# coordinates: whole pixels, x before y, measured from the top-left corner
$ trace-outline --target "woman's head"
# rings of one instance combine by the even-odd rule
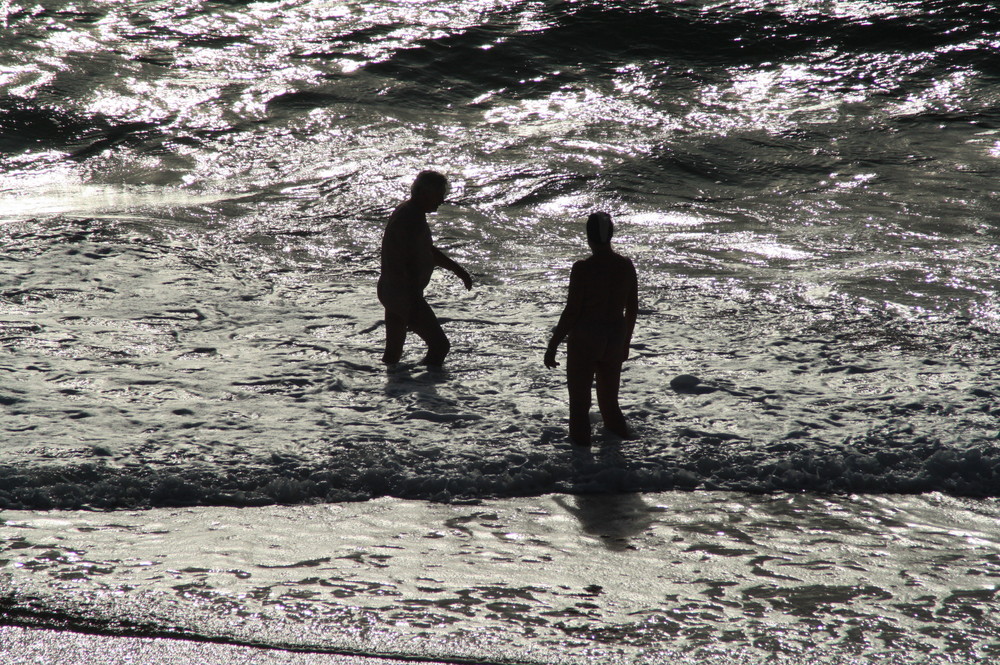
[[[605,212],[594,212],[588,217],[586,227],[588,243],[593,247],[602,247],[609,246],[614,232],[614,225],[609,214]]]

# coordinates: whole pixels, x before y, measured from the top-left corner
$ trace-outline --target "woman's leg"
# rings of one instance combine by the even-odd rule
[[[591,431],[589,415],[594,374],[594,365],[590,358],[570,346],[568,350],[566,362],[567,385],[569,396],[569,434],[573,443],[580,445],[591,445]]]
[[[606,428],[623,438],[629,438],[631,434],[618,402],[621,371],[621,362],[602,362],[597,365],[596,372],[596,391],[599,408]]]

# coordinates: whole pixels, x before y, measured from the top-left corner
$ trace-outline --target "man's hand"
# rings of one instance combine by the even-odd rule
[[[471,291],[473,284],[471,276],[465,269],[459,269],[462,271],[457,273],[458,276],[462,281],[466,289]]]
[[[556,360],[556,348],[549,348],[546,352],[544,358],[544,363],[547,368],[551,369],[555,368],[559,366],[559,364]]]

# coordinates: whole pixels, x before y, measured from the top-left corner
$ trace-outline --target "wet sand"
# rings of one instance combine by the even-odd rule
[[[44,663],[48,665],[165,665],[400,665],[416,662],[432,665],[449,665],[432,661],[399,660],[320,653],[299,653],[281,650],[156,638],[138,638],[12,627],[0,627],[0,665],[22,665],[26,663]]]

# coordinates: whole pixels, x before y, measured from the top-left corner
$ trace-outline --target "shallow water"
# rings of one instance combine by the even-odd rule
[[[431,287],[456,348],[444,375],[406,368],[387,374],[378,364],[382,330],[372,291],[374,256],[316,268],[258,272],[218,257],[212,243],[201,247],[133,222],[63,220],[5,227],[17,242],[17,286],[7,290],[4,372],[4,484],[0,498],[9,507],[107,507],[345,500],[384,495],[441,500],[565,491],[656,491],[678,487],[900,492],[943,491],[974,496],[993,495],[998,487],[996,337],[966,324],[930,316],[904,318],[828,305],[787,306],[735,284],[707,289],[692,278],[644,269],[643,313],[623,385],[623,406],[640,439],[623,445],[605,436],[590,456],[572,451],[565,437],[565,397],[561,373],[545,371],[540,361],[548,326],[556,320],[564,290],[565,262],[550,275],[538,258],[535,278],[523,267],[468,294],[438,276]],[[694,372],[717,391],[700,395],[677,394],[668,387],[671,377]]]
[[[864,663],[989,662],[996,657],[1000,628],[994,608],[1000,581],[1000,514],[995,500],[960,500],[939,495],[884,497],[763,496],[712,492],[587,496],[554,495],[459,506],[387,499],[309,507],[161,509],[135,512],[7,512],[0,534],[6,543],[0,575],[8,621],[18,625],[151,637],[176,637],[331,652],[481,662],[584,663]]]
[[[135,629],[121,617],[145,617],[150,634],[224,633],[239,641],[265,616],[269,641],[343,647],[528,659],[648,658],[693,649],[692,662],[798,662],[820,647],[834,663],[857,657],[889,662],[986,658],[997,629],[988,607],[995,589],[995,498],[1000,487],[1000,424],[997,179],[1000,12],[992,3],[933,0],[807,3],[758,0],[540,3],[526,0],[386,2],[76,2],[0,2],[0,509],[5,510],[4,618],[50,616],[92,631],[94,606],[111,632]],[[617,245],[639,268],[641,313],[621,400],[639,439],[622,443],[600,430],[589,453],[568,445],[563,377],[542,367],[544,343],[561,310],[571,262],[585,254],[581,222],[595,208],[614,214]],[[472,293],[445,273],[427,291],[454,345],[443,374],[407,365],[388,373],[379,363],[383,330],[374,291],[381,229],[417,171],[431,166],[449,174],[454,190],[431,224],[438,243],[474,274]],[[251,518],[283,541],[285,564],[331,557],[315,585],[298,568],[274,569],[247,544]],[[362,529],[315,531],[341,515],[375,526],[383,509],[412,535],[388,555]],[[507,577],[533,592],[505,614],[481,589],[497,589],[482,541],[493,543]],[[413,575],[436,556],[479,580],[415,583]],[[343,559],[352,549],[387,556],[399,579],[370,575],[378,558]],[[377,632],[329,634],[321,612]],[[669,381],[682,373],[701,377],[705,393],[677,393]],[[356,574],[364,584],[340,604],[335,578]],[[565,565],[538,573],[530,561],[551,550]],[[44,513],[18,511],[144,508],[154,512]],[[379,604],[378,584],[389,584],[402,605]],[[239,533],[231,547],[219,541],[215,521]],[[462,602],[432,607],[436,585]],[[144,526],[151,518],[168,525],[159,537]],[[193,544],[162,553],[159,539]],[[635,550],[598,547],[619,537]],[[411,341],[405,360],[414,362],[424,350]],[[503,540],[523,531],[538,543]]]
[[[993,5],[956,2],[834,3],[818,8],[790,2],[620,3],[194,3],[173,1],[143,3],[7,3],[0,114],[2,236],[3,461],[0,505],[26,508],[290,502],[396,496],[439,500],[591,490],[659,491],[676,487],[995,494],[998,486],[997,261],[995,71],[992,58],[1000,24]],[[540,351],[561,307],[569,264],[584,253],[580,220],[591,208],[609,209],[619,222],[618,245],[640,269],[642,314],[623,388],[626,411],[642,438],[623,447],[609,440],[594,464],[575,458],[565,440],[562,378],[541,368]],[[409,369],[386,375],[377,361],[383,328],[373,292],[380,230],[415,172],[430,165],[453,179],[451,202],[432,222],[439,242],[474,273],[479,286],[469,295],[447,276],[436,277],[429,290],[456,348],[444,377]],[[670,378],[693,372],[717,391],[695,396],[673,393]]]

